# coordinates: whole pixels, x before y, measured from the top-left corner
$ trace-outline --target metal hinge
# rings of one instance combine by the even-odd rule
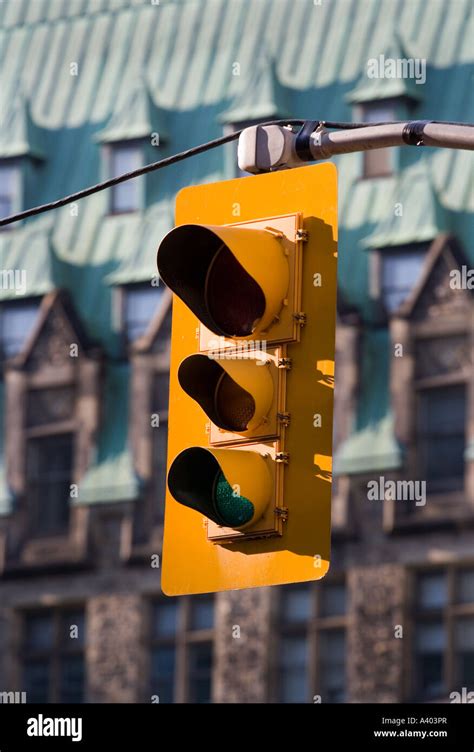
[[[285,523],[288,519],[288,508],[286,507],[275,507],[274,511],[276,516],[280,518]]]
[[[287,357],[282,357],[284,358],[279,358],[277,363],[278,367],[283,369],[290,370],[292,366],[292,359]]]
[[[307,317],[306,313],[302,312],[298,312],[298,313],[293,314],[293,318],[296,323],[301,326],[302,326],[306,325]]]
[[[301,228],[296,230],[296,240],[298,241],[307,242],[309,238],[309,234],[307,230]]]
[[[288,427],[289,426],[291,417],[289,412],[277,412],[277,417],[282,426]]]
[[[290,456],[288,452],[277,452],[275,455],[275,462],[280,463],[288,464]]]

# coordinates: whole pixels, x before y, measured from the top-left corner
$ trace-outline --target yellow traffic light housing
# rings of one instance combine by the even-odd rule
[[[188,306],[205,326],[217,335],[233,338],[258,337],[279,314],[287,294],[289,281],[289,269],[284,247],[279,241],[279,234],[266,229],[258,229],[240,226],[222,227],[189,224],[172,229],[163,240],[159,248],[158,263],[162,279]],[[258,248],[258,255],[248,251],[253,248]]]
[[[264,339],[267,343],[291,341],[298,338],[299,331],[296,316],[300,310],[301,264],[300,246],[297,241],[297,233],[301,219],[298,212],[289,215],[275,216],[269,221],[256,220],[224,226],[187,224],[176,227],[165,236],[158,249],[158,266],[161,278],[200,320],[200,350],[207,350],[220,345],[222,339],[254,341]]]
[[[236,433],[245,438],[267,432],[266,426],[269,422],[269,415],[275,396],[274,380],[270,372],[273,360],[258,352],[245,359],[215,359],[204,353],[191,355],[182,362],[178,371],[178,381],[185,392],[198,402],[212,423],[222,432]],[[234,355],[232,350],[225,355]],[[234,435],[230,440],[237,440]]]
[[[168,595],[192,593],[319,579],[329,568],[333,393],[337,248],[336,174],[333,165],[325,164],[185,189],[178,196],[176,210],[177,227],[165,236],[157,252],[160,276],[174,293],[173,312],[168,457],[168,491],[165,515],[162,588]]]

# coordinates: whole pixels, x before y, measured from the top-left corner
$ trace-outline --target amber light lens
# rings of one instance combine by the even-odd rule
[[[245,270],[226,246],[222,245],[213,260],[206,279],[206,305],[210,315],[218,328],[225,336],[245,337],[251,335],[265,311],[265,299],[263,291],[257,283]]]
[[[247,391],[243,389],[227,374],[223,374],[218,383],[215,394],[215,410],[217,418],[217,425],[224,427],[231,431],[245,431],[255,412],[255,402],[252,396]]]

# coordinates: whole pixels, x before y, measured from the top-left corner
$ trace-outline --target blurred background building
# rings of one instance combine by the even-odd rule
[[[235,142],[63,208],[8,227],[0,233],[1,458],[0,477],[0,691],[24,690],[28,701],[199,702],[365,702],[448,699],[451,690],[474,689],[474,307],[471,289],[453,289],[451,271],[474,266],[472,153],[407,147],[339,157],[340,238],[335,435],[334,529],[331,572],[324,582],[170,600],[161,594],[156,555],[160,555],[165,479],[170,297],[164,286],[154,286],[156,247],[173,222],[174,196],[182,186],[238,176]],[[288,116],[316,119],[378,121],[410,118],[473,121],[473,17],[471,0],[160,0],[5,0],[0,5],[0,216],[45,202],[251,123]],[[383,479],[426,480],[427,502],[369,500],[367,483]],[[368,77],[368,60],[426,60],[426,79]]]

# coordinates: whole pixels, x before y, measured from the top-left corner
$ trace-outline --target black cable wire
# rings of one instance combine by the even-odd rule
[[[55,209],[60,208],[75,201],[134,178],[171,165],[188,158],[225,144],[237,139],[241,135],[243,129],[218,138],[142,167],[135,170],[107,180],[59,199],[21,212],[7,217],[0,220],[0,227]],[[353,129],[397,124],[407,121],[393,121],[378,123],[349,123],[320,120],[318,126],[330,129]],[[306,121],[302,119],[290,119],[286,120],[277,120],[259,124],[263,126],[270,125],[303,125]],[[430,122],[473,127],[474,124],[434,120]]]
[[[60,208],[68,204],[114,186],[120,183],[162,168],[169,166],[178,162],[234,140],[240,136],[242,129],[189,149],[132,171],[110,179],[68,195],[60,199],[21,212],[7,217],[0,220],[0,227],[43,213],[50,210]],[[262,125],[278,124],[283,125],[301,125],[306,121],[299,119],[274,121]]]

